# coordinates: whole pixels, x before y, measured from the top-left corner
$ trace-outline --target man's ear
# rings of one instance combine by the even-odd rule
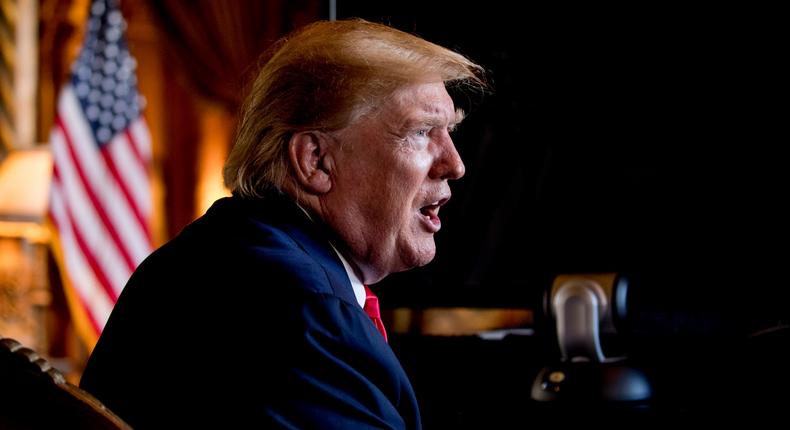
[[[327,162],[327,140],[324,135],[313,131],[295,132],[290,139],[288,148],[289,158],[296,182],[304,189],[315,194],[322,194],[328,192],[331,188],[331,179],[328,167],[332,164]]]

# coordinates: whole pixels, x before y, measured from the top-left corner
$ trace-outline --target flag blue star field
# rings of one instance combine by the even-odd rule
[[[137,91],[135,71],[137,65],[129,52],[124,36],[126,24],[121,14],[117,0],[94,0],[91,4],[87,27],[79,56],[72,66],[70,81],[61,89],[58,99],[56,118],[50,138],[54,169],[50,197],[49,217],[55,229],[54,252],[59,265],[69,304],[78,331],[92,346],[102,329],[118,296],[134,269],[151,251],[152,243],[149,225],[152,209],[149,175],[151,155],[150,134],[141,113],[141,98]]]

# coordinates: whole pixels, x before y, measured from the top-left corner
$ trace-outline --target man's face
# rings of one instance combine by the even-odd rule
[[[357,120],[347,127],[335,133],[337,140],[332,148],[334,166],[331,191],[322,197],[321,203],[326,219],[347,245],[346,251],[361,271],[365,283],[374,283],[391,273],[427,264],[435,255],[434,235],[440,228],[439,209],[451,196],[448,180],[462,177],[465,169],[448,132],[460,121],[453,103],[442,82],[409,85],[397,90],[378,110]]]

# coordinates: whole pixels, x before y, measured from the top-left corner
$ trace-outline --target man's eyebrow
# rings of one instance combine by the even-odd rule
[[[465,112],[461,108],[457,108],[455,111],[455,115],[453,120],[449,123],[448,128],[451,132],[455,130],[460,123],[464,120],[465,116]]]
[[[423,125],[433,127],[439,127],[446,123],[444,116],[438,115],[430,115],[429,117],[420,119],[414,118],[406,122],[411,126],[418,125],[422,126]],[[449,128],[454,128],[464,120],[465,116],[465,112],[460,107],[455,110],[454,116],[449,120],[448,124]]]
[[[452,125],[454,127],[458,125],[463,121],[465,117],[465,113],[463,109],[461,108],[456,108],[455,113],[455,120]]]

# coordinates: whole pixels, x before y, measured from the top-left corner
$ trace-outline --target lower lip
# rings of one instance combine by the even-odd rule
[[[423,224],[430,233],[435,233],[439,231],[441,227],[441,222],[438,216],[429,215],[425,215],[421,213],[419,213],[421,220]]]

